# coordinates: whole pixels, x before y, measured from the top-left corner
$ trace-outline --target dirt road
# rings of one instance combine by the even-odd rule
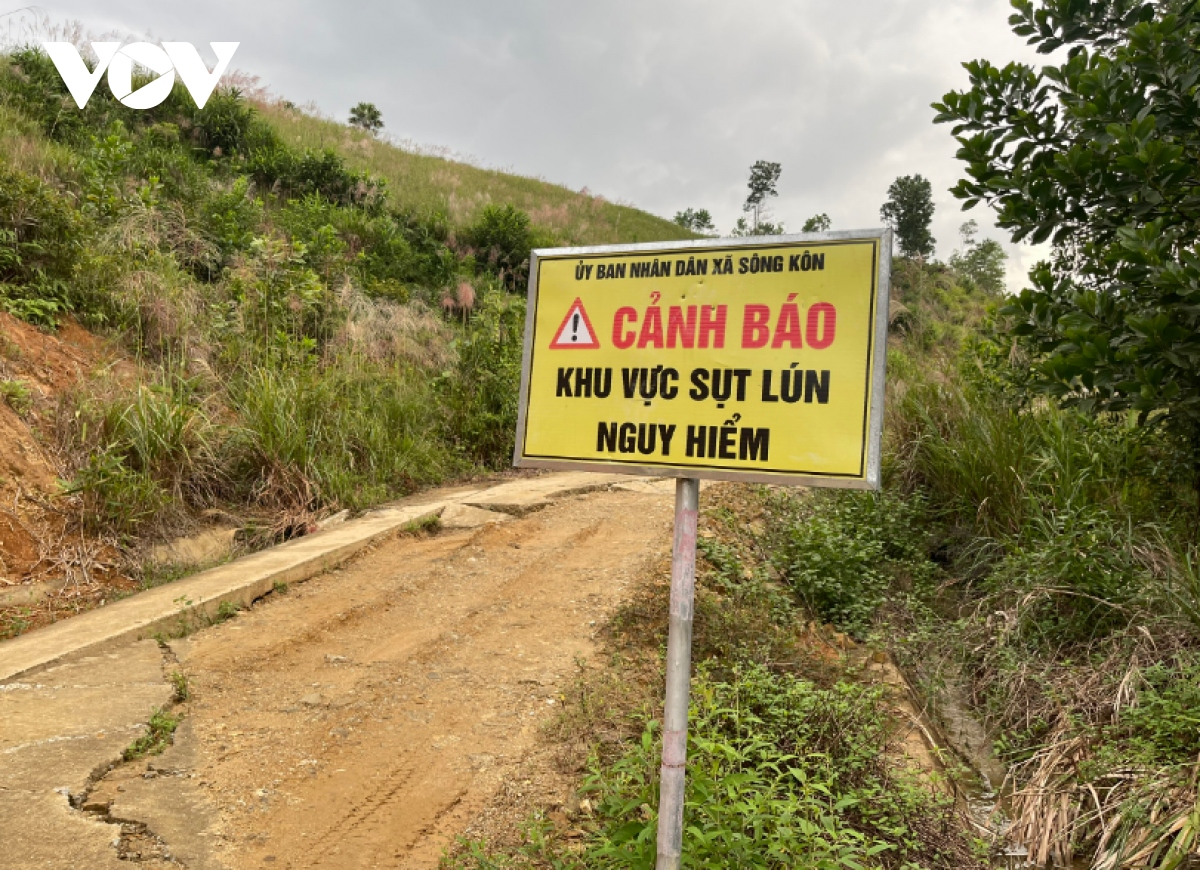
[[[595,629],[669,547],[672,501],[670,481],[637,492],[612,490],[565,498],[536,513],[475,529],[391,540],[347,567],[277,595],[229,621],[171,645],[192,692],[175,745],[162,757],[116,770],[99,783],[88,800],[118,821],[130,806],[150,804],[147,789],[159,789],[159,801],[187,808],[182,818],[161,809],[159,820],[140,815],[175,858],[190,866],[303,868],[436,867],[443,849],[500,795],[518,793],[529,778],[525,768],[540,725],[555,715],[559,690],[593,649]]]

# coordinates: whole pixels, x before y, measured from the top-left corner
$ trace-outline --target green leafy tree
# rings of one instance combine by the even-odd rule
[[[880,210],[881,219],[894,230],[901,254],[907,257],[931,258],[934,254],[936,241],[929,231],[934,211],[931,183],[919,175],[898,177],[888,189],[888,199]]]
[[[688,208],[677,213],[673,219],[676,224],[695,233],[715,233],[716,229],[710,213],[707,209],[696,209]]]
[[[1005,267],[1007,256],[999,242],[988,238],[977,243],[978,226],[976,221],[970,220],[960,226],[961,248],[953,253],[949,260],[949,265],[960,275],[969,279],[978,288],[988,293],[996,295],[1002,294],[1005,289]]]
[[[382,129],[384,125],[380,111],[373,103],[365,102],[360,102],[351,109],[349,117],[349,124],[362,129],[374,135]]]
[[[828,232],[831,228],[831,221],[828,215],[824,213],[820,213],[806,220],[801,230],[806,233],[815,232]]]
[[[768,216],[767,199],[778,195],[776,186],[781,173],[781,165],[776,162],[759,160],[752,165],[748,184],[749,194],[742,210],[752,216],[748,235],[775,234],[764,230],[764,227],[776,228],[765,220]],[[782,232],[781,225],[777,232]]]
[[[937,121],[953,123],[967,175],[952,191],[970,207],[982,201],[996,209],[999,224],[1017,239],[1053,243],[1053,258],[1031,270],[1031,285],[1006,309],[1016,333],[1033,353],[1036,384],[1062,402],[1094,411],[1135,411],[1141,422],[1159,422],[1186,437],[1200,469],[1200,171],[1200,10],[1196,2],[1017,0],[1011,26],[1044,54],[1068,46],[1067,57],[1038,71],[1015,62],[999,68],[983,60],[966,64],[971,88],[947,94],[937,105]]]

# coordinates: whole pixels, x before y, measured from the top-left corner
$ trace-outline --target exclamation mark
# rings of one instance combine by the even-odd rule
[[[572,327],[572,342],[576,342],[578,339],[578,332],[580,317],[579,313],[573,314]]]

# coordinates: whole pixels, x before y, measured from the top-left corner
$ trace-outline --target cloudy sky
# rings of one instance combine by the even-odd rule
[[[943,259],[958,245],[958,226],[970,216],[1010,250],[1009,287],[1014,290],[1038,252],[1009,244],[981,208],[965,216],[947,190],[960,175],[949,130],[932,124],[931,102],[967,81],[961,62],[972,59],[1036,61],[1036,55],[1007,29],[1008,0],[759,0],[755,2],[656,0],[574,3],[539,0],[383,0],[356,2],[209,0],[179,4],[131,0],[57,0],[34,7],[54,21],[77,19],[90,31],[119,31],[195,43],[212,64],[208,41],[239,41],[233,66],[257,75],[276,94],[340,118],[360,99],[380,106],[389,135],[470,155],[474,161],[601,194],[668,217],[686,207],[709,208],[724,233],[740,215],[750,164],[762,158],[784,166],[773,216],[795,231],[813,213],[828,212],[836,229],[876,226],[889,183],[899,175],[919,173],[932,180],[937,211],[933,227]]]

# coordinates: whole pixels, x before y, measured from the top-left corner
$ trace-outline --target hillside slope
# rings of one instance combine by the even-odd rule
[[[82,111],[75,106],[52,63],[39,48],[18,48],[0,56],[0,304],[7,351],[0,356],[0,431],[10,436],[1,495],[16,506],[10,522],[0,515],[4,594],[0,599],[0,637],[61,616],[65,594],[79,609],[187,571],[150,568],[149,552],[200,528],[255,548],[302,533],[337,510],[360,510],[433,484],[506,469],[511,455],[524,313],[524,284],[531,247],[689,237],[687,231],[649,214],[550,184],[404,150],[344,126],[276,104],[253,104],[232,89],[219,91],[199,110],[180,84],[160,107],[131,111],[100,87]],[[43,344],[75,364],[70,375],[46,381],[37,366]],[[99,348],[122,369],[116,378],[102,364]]]
[[[343,156],[349,166],[387,179],[392,199],[399,205],[421,212],[445,210],[454,225],[468,225],[487,204],[512,204],[528,213],[533,223],[566,244],[588,245],[699,238],[671,222],[628,205],[609,202],[602,196],[573,190],[538,179],[479,167],[451,159],[397,147],[366,132],[291,108],[284,102],[255,104],[283,141],[295,147],[317,150],[329,148]]]

